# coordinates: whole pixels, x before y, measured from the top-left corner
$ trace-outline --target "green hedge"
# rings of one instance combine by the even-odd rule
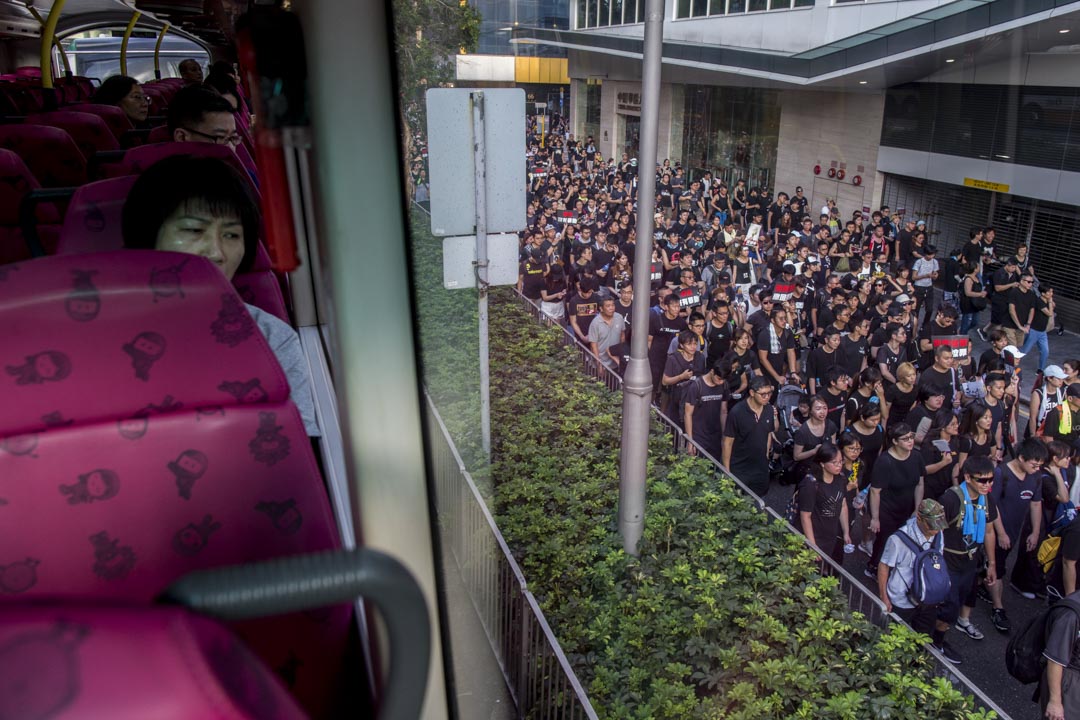
[[[883,635],[859,614],[850,612],[835,580],[818,575],[814,553],[781,522],[770,523],[706,461],[675,454],[658,425],[651,435],[647,522],[639,560],[623,553],[616,526],[621,398],[577,372],[572,351],[559,345],[556,331],[538,325],[504,289],[493,293],[491,306],[493,466],[495,517],[600,716],[606,718],[849,719],[890,718],[915,720],[987,717],[945,679],[932,677],[930,658],[921,648],[924,638],[899,625]],[[432,390],[470,418],[473,412],[453,369],[452,332],[424,324],[468,311],[451,292],[440,299],[420,300],[420,323],[427,384],[458,383]],[[438,261],[438,246],[414,226],[418,278]],[[475,431],[463,420],[450,429],[468,446],[475,447]]]

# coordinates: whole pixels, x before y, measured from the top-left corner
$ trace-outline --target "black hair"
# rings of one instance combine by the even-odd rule
[[[216,74],[212,72],[204,81],[203,85],[207,88],[212,90],[222,96],[229,94],[233,96],[237,102],[237,110],[239,110],[241,101],[236,82],[230,75],[219,73]]]
[[[875,403],[867,403],[861,406],[860,407],[857,413],[857,420],[865,421],[872,417],[881,415],[882,409],[878,403],[874,402]]]
[[[887,431],[887,438],[890,444],[894,444],[899,441],[900,438],[913,432],[912,428],[906,422],[898,422],[900,423],[891,424]]]
[[[966,476],[984,476],[993,475],[995,468],[993,461],[988,456],[978,455],[970,455],[965,461],[961,469],[961,473]]]
[[[939,385],[931,383],[919,388],[917,402],[923,403],[930,398],[939,395],[944,396],[946,393]]]
[[[114,105],[118,105],[121,100],[128,95],[133,87],[138,84],[137,80],[131,77],[123,75],[114,75],[106,79],[96,91],[89,101],[96,104]]]
[[[1041,438],[1035,437],[1029,437],[1021,442],[1019,446],[1016,450],[1016,456],[1025,460],[1045,463],[1049,458],[1049,452],[1045,444]]]
[[[154,164],[139,176],[129,193],[122,209],[122,231],[124,247],[131,249],[154,249],[161,226],[177,209],[188,203],[202,204],[214,215],[234,214],[239,216],[244,232],[244,255],[237,269],[238,274],[248,271],[254,263],[260,231],[260,213],[248,181],[222,160],[216,158],[178,155],[166,158]]]
[[[813,458],[814,463],[818,466],[816,476],[820,479],[823,473],[822,466],[827,463],[833,460],[840,455],[840,450],[837,445],[827,441],[820,444]]]
[[[227,113],[231,116],[234,111],[231,105],[215,90],[197,85],[192,85],[183,88],[176,92],[169,104],[167,120],[167,125],[170,135],[177,129],[201,123],[207,113]]]

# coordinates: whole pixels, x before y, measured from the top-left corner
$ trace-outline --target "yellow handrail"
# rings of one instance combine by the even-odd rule
[[[54,0],[47,19],[43,26],[40,51],[40,63],[42,87],[49,90],[53,88],[53,79],[51,49],[55,35],[56,28],[66,0]]]
[[[69,60],[60,40],[54,35],[53,40],[53,44],[59,53],[63,64],[66,76],[71,76],[72,72]],[[42,17],[36,7],[29,2],[25,5],[31,14],[43,28],[47,21]]]
[[[154,68],[155,78],[159,80],[161,79],[161,74],[159,60],[159,55],[163,40],[170,27],[170,26],[167,22],[162,28],[157,39],[154,52]]]
[[[120,71],[121,75],[128,75],[127,62],[127,50],[129,41],[137,22],[141,16],[141,12],[135,11],[125,30],[122,40],[120,58]]]

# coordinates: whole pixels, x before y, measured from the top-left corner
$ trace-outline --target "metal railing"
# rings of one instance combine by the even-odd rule
[[[436,492],[436,508],[443,535],[502,672],[519,717],[540,720],[597,720],[597,715],[545,618],[522,573],[457,450],[430,396],[425,392],[426,417]]]
[[[798,533],[808,547],[816,552],[819,572],[838,578],[840,591],[846,596],[850,610],[863,614],[873,624],[885,631],[892,622],[904,623],[897,615],[888,612],[879,598],[839,564],[825,555],[802,534]],[[579,368],[615,392],[622,391],[622,380],[618,374],[599,362],[590,349],[580,342],[571,329],[558,320],[544,313],[537,304],[515,291],[515,297],[522,308],[544,325],[560,329],[559,340],[561,345],[577,350]],[[653,410],[657,419],[671,435],[674,448],[684,452],[691,446],[695,448],[697,455],[713,463],[717,471],[731,479],[747,496],[761,512],[782,523],[793,532],[797,532],[778,513],[767,505],[764,499],[751,490],[684,432],[677,424],[654,405]],[[949,679],[964,692],[969,693],[986,709],[995,711],[1002,720],[1011,720],[1009,716],[971,681],[951,664],[938,652],[927,646],[927,650],[934,659],[933,674]]]

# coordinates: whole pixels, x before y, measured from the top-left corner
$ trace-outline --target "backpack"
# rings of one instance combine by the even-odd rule
[[[1048,629],[1054,612],[1061,609],[1068,609],[1080,615],[1080,603],[1070,598],[1064,598],[1031,619],[1020,632],[1013,635],[1006,648],[1005,662],[1009,674],[1023,684],[1030,684],[1040,680],[1045,664],[1043,656]]]
[[[799,506],[800,491],[801,483],[796,486],[792,496],[785,510],[784,516],[785,520],[801,533],[802,529]],[[816,481],[812,475],[807,475],[810,477]]]
[[[902,529],[895,533],[901,540],[915,555],[913,567],[913,582],[908,585],[908,598],[915,606],[930,606],[939,604],[946,599],[951,587],[951,580],[943,552],[943,536],[939,533],[929,548],[924,548]]]

